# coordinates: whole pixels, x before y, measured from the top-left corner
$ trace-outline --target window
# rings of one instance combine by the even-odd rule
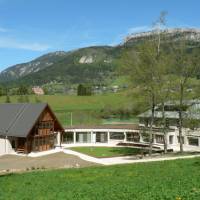
[[[139,133],[133,133],[135,132],[131,133],[127,133],[127,141],[139,142],[140,140],[140,138]]]
[[[198,138],[196,138],[188,137],[188,144],[194,146],[199,146],[199,142]]]
[[[76,135],[76,142],[83,143],[90,143],[91,141],[91,133],[89,132],[77,132]]]
[[[39,124],[39,129],[52,129],[53,127],[53,122],[51,121],[41,121]]]
[[[108,136],[106,132],[96,132],[96,142],[104,143],[107,142]]]
[[[142,134],[142,138],[144,142],[149,142],[150,141],[149,138],[149,134],[148,134],[144,132]]]
[[[177,136],[178,143],[180,143],[180,138],[181,137]],[[184,145],[184,137],[182,135],[182,142]]]
[[[72,143],[73,141],[73,132],[67,132],[63,134],[63,142],[66,143]]]
[[[115,132],[117,133],[113,132],[111,132],[110,135],[110,139],[117,140],[123,140],[124,138],[124,133],[118,132],[120,133]]]
[[[173,143],[174,137],[175,136],[171,135],[169,137],[169,144],[173,144],[174,142]]]
[[[161,135],[155,135],[156,143],[158,143],[163,144],[164,142],[164,137]]]

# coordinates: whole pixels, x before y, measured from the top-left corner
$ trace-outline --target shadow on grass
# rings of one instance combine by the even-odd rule
[[[115,154],[117,156],[122,156],[137,155],[145,155],[149,153],[149,150],[147,149],[131,148],[126,148],[123,147],[119,148],[114,148],[109,151],[114,153],[112,154]],[[157,152],[153,150],[152,153],[156,153]]]

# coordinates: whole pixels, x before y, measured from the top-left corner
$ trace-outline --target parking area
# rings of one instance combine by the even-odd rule
[[[85,167],[97,165],[97,164],[83,160],[78,157],[73,155],[69,155],[62,152],[58,152],[60,153],[56,153],[40,157],[35,157],[35,158],[24,156],[8,155],[0,157],[0,171],[5,170],[22,170],[42,168],[66,168],[81,167]]]

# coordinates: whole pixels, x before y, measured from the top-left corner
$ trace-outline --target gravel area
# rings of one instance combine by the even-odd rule
[[[83,160],[76,156],[72,155],[68,155],[62,152],[58,153],[57,153],[45,156],[33,158],[25,156],[8,155],[0,157],[0,171],[7,170],[27,170],[27,168],[31,169],[35,168],[66,168],[81,167],[85,167],[97,165],[97,164]]]

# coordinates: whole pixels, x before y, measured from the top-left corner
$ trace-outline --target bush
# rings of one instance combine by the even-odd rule
[[[92,94],[92,87],[88,85],[79,84],[77,90],[77,95],[80,96],[91,96]]]

